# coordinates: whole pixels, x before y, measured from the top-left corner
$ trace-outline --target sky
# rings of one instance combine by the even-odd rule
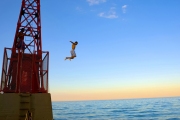
[[[66,101],[89,100],[129,99],[140,98],[169,97],[180,96],[180,26],[180,0],[41,0],[42,49],[50,52],[49,71],[49,91],[52,101]],[[2,62],[4,47],[12,47],[18,18],[21,5],[21,0],[11,1],[13,0],[1,0],[0,7],[0,52],[0,64]],[[69,41],[78,41],[79,44],[77,45],[76,50],[77,57],[71,61],[63,59],[67,56],[70,56],[71,44]]]

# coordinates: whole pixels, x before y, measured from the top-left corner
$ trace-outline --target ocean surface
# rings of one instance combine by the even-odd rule
[[[180,120],[180,97],[173,97],[171,98],[159,98],[141,99],[137,99],[117,100],[109,100],[89,101],[83,101],[63,102],[52,102],[53,114],[53,116],[54,120]]]

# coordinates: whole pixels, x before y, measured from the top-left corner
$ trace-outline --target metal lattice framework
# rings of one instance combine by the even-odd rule
[[[14,93],[12,92],[19,93],[47,93],[48,91],[48,76],[49,56],[49,52],[46,52],[42,51],[41,30],[40,4],[40,0],[22,0],[22,3],[20,11],[19,19],[18,19],[16,31],[12,48],[5,48],[4,53],[2,71],[1,82],[0,91],[2,91],[6,93]],[[21,47],[17,47],[17,43],[18,45],[22,42]],[[20,32],[23,37],[21,35],[21,40],[20,37]],[[23,28],[23,33],[22,31]]]
[[[18,33],[24,27],[26,34],[30,34],[30,36],[26,36],[28,40],[24,41],[26,45],[26,52],[34,53],[32,52],[35,51],[41,52],[42,50],[41,33],[41,27],[40,10],[40,0],[22,0],[22,5],[20,11],[19,19],[18,20],[16,32],[14,40],[13,48],[16,48],[16,44]]]

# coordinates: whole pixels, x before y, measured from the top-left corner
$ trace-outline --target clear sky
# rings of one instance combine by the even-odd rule
[[[50,51],[49,76],[49,87],[51,95],[53,101],[89,100],[139,98],[180,96],[180,0],[41,0],[42,38],[43,51]],[[0,63],[2,63],[3,53],[4,47],[12,47],[14,37],[21,4],[21,0],[1,0],[0,7],[0,59]],[[71,45],[70,40],[80,42],[76,48],[77,58],[71,61],[64,61],[65,56],[70,56]]]

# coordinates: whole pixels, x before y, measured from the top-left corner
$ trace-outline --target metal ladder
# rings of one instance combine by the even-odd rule
[[[31,94],[27,93],[21,93],[20,96],[20,104],[19,109],[20,107],[19,116],[19,120],[32,120],[32,113],[30,111],[30,100]]]

